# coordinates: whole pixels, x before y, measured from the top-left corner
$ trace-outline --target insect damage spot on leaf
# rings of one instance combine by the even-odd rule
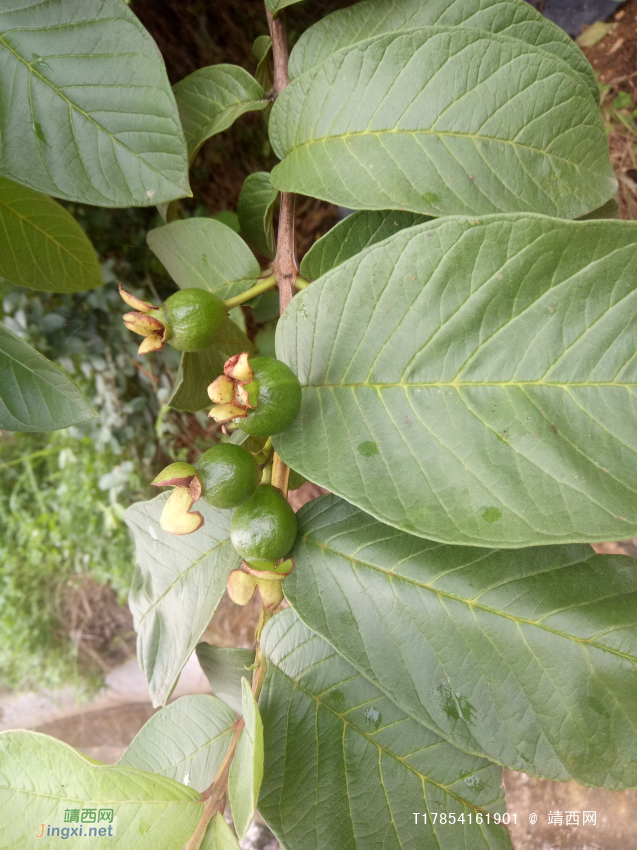
[[[494,523],[500,520],[502,516],[501,510],[495,507],[488,507],[482,512],[482,517],[486,522],[490,523]]]
[[[366,457],[371,457],[375,455],[379,454],[378,446],[375,442],[371,441],[366,441],[359,444],[357,449],[358,453]]]

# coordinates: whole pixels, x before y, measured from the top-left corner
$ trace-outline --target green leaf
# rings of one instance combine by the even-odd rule
[[[240,559],[229,542],[230,512],[212,508],[200,500],[195,507],[204,517],[204,526],[192,534],[178,537],[160,529],[159,520],[169,494],[164,493],[149,501],[137,503],[126,510],[125,519],[134,537],[136,549],[136,566],[129,598],[129,604],[137,633],[137,652],[139,662],[148,682],[151,699],[155,707],[165,704],[177,683],[180,673],[207,627],[225,591],[227,578],[231,570],[239,565]]]
[[[38,846],[35,840],[45,824],[44,842],[55,847],[63,846],[63,833],[57,838],[46,838],[46,827],[69,829],[66,837],[71,847],[82,846],[82,838],[73,839],[71,828],[80,829],[80,823],[65,822],[65,811],[93,809],[97,818],[102,810],[113,813],[113,821],[84,822],[81,826],[86,845],[90,844],[90,828],[113,828],[112,838],[94,836],[96,846],[133,847],[145,850],[160,848],[179,850],[194,831],[203,810],[203,805],[197,792],[170,779],[127,767],[104,765],[94,762],[61,741],[35,732],[10,731],[0,734],[0,806],[3,812],[2,839],[4,847],[21,848]]]
[[[201,850],[241,850],[236,838],[221,813],[217,813],[211,822],[206,832],[201,846]]]
[[[200,288],[212,292],[223,301],[237,295],[252,287],[260,274],[259,263],[245,243],[231,228],[216,220],[198,217],[173,222],[150,231],[147,236],[148,245],[181,289],[190,288]]]
[[[185,696],[168,705],[152,716],[137,734],[120,759],[118,764],[169,777],[200,792],[205,791],[212,783],[222,762],[234,733],[235,715],[224,703],[212,696],[200,695]]]
[[[265,109],[269,104],[264,91],[257,81],[241,67],[229,64],[220,64],[199,69],[175,85],[174,90],[188,148],[189,162],[193,162],[200,148],[207,139],[231,126],[238,117],[246,112]]]
[[[482,753],[514,769],[562,781],[573,778],[586,785],[618,789],[637,786],[637,570],[629,557],[598,555],[588,546],[537,547],[515,552],[439,545],[387,527],[337,497],[329,496],[311,503],[299,513],[299,538],[291,554],[297,567],[284,584],[286,596],[306,624],[325,639],[366,677],[410,715],[465,750]]]
[[[276,243],[273,225],[273,218],[274,206],[278,196],[278,191],[272,186],[268,172],[257,172],[250,174],[245,180],[238,201],[237,211],[242,234],[248,242],[265,257],[273,259],[276,252]]]
[[[2,248],[0,255],[0,276],[16,285],[44,291],[69,293],[91,289],[102,284],[99,265],[96,253],[81,227],[65,209],[50,198],[0,176],[0,225],[3,231]]]
[[[299,39],[290,55],[289,72],[291,79],[319,65],[335,51],[385,33],[415,30],[433,25],[459,27],[464,26],[521,40],[565,61],[584,78],[595,101],[599,102],[599,87],[595,73],[584,55],[562,29],[544,18],[524,0],[453,0],[373,0],[373,2],[361,2],[330,14],[308,29]]]
[[[617,220],[621,219],[620,207],[618,202],[615,198],[611,198],[606,204],[582,217],[579,220],[585,221],[602,219],[607,220],[612,219]]]
[[[419,31],[379,36],[332,54],[318,69],[299,76],[278,96],[270,118],[270,140],[281,161],[271,172],[272,183],[282,191],[302,193],[355,209],[402,209],[435,215],[472,214],[525,211],[575,218],[606,202],[617,190],[608,152],[607,139],[597,104],[592,99],[586,83],[561,60],[523,42],[462,28],[424,27]]]
[[[80,202],[114,207],[149,206],[189,195],[187,151],[175,101],[157,45],[132,12],[119,0],[53,0],[46,2],[15,0],[0,15],[0,132],[3,142],[0,154],[0,174],[46,194]]]
[[[254,347],[245,334],[230,319],[226,320],[215,336],[215,343],[209,348],[196,352],[187,352],[183,354],[172,395],[169,400],[170,406],[177,410],[195,412],[212,406],[206,390],[212,381],[222,373],[225,361],[236,354],[246,351],[250,354],[254,354]]]
[[[293,368],[304,388],[301,414],[288,430],[274,438],[275,448],[293,469],[387,523],[428,538],[451,543],[520,547],[545,543],[585,542],[624,539],[637,535],[637,360],[635,356],[637,324],[637,224],[630,222],[565,222],[538,216],[513,215],[437,221],[404,231],[361,253],[312,284],[294,299],[277,325],[277,355]]]
[[[439,850],[493,850],[512,847],[506,828],[486,824],[486,815],[482,815],[483,826],[475,823],[477,811],[502,814],[505,809],[501,770],[485,759],[462,752],[404,714],[386,696],[348,664],[335,650],[301,623],[290,608],[277,615],[265,628],[262,645],[270,663],[260,702],[265,731],[265,778],[258,809],[284,845],[295,849],[355,847],[359,850],[385,850],[389,848],[435,848]],[[449,814],[455,813],[456,824],[449,824]],[[448,824],[439,824],[443,813]],[[416,824],[413,811],[420,813]]]
[[[48,431],[60,429],[92,420],[97,414],[74,382],[56,365],[45,358],[4,325],[0,324],[0,429],[15,431]]]
[[[242,712],[245,724],[240,736],[235,755],[230,767],[228,789],[235,829],[240,840],[245,836],[252,820],[259,796],[263,774],[264,750],[262,720],[248,679],[241,679],[242,695]]]
[[[253,48],[252,52],[258,63],[255,73],[255,79],[267,93],[272,88],[274,80],[273,73],[272,46],[272,42],[269,36],[264,35],[256,38],[253,44]]]
[[[314,280],[372,245],[393,235],[399,231],[432,220],[428,216],[402,211],[374,211],[360,210],[348,216],[312,245],[301,262],[300,274],[307,279]]]
[[[252,650],[229,647],[219,647],[204,642],[197,645],[196,649],[197,657],[201,667],[209,682],[214,694],[238,714],[242,714],[242,682],[245,678],[250,683],[252,675],[249,669],[254,663],[255,655]]]
[[[265,0],[265,4],[267,8],[273,15],[285,8],[296,3],[301,2],[301,0]]]

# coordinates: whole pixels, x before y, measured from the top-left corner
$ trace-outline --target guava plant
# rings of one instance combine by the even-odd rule
[[[159,306],[128,293],[127,325],[143,337],[141,351],[158,358],[165,341],[184,352],[171,403],[177,410],[208,411],[227,434],[192,466],[177,459],[152,482],[165,490],[126,514],[138,548],[131,595],[140,661],[157,712],[114,766],[100,765],[54,739],[26,731],[0,735],[0,847],[31,848],[38,832],[80,840],[103,808],[122,848],[237,848],[257,808],[287,850],[510,848],[501,768],[616,790],[637,787],[637,571],[627,558],[595,554],[590,543],[637,536],[637,224],[619,221],[595,74],[573,42],[521,0],[368,0],[328,16],[303,33],[288,58],[283,9],[291,0],[265,0],[270,36],[256,40],[257,77],[232,64],[202,68],[170,89],[158,48],[122,0],[9,0],[0,9],[0,213],[4,227],[0,273],[15,285],[76,291],[99,284],[95,255],[79,227],[50,196],[104,206],[158,205],[166,223],[148,233],[148,243],[181,290]],[[243,238],[215,219],[181,217],[179,199],[189,196],[188,169],[205,141],[251,110],[261,110],[279,163],[271,172],[248,175],[237,207]],[[0,340],[0,427],[15,430],[60,429],[92,416],[89,404],[62,371],[4,328]],[[239,605],[259,591],[262,603],[254,653],[199,642],[226,588]],[[281,296],[275,358],[263,358],[226,312],[277,285]],[[295,194],[322,199],[356,211],[316,242],[298,268],[294,236]],[[196,652],[215,694],[168,700],[191,653]],[[294,515],[286,499],[291,471],[331,491]],[[221,816],[229,801],[235,832]],[[249,244],[271,262],[263,270]]]

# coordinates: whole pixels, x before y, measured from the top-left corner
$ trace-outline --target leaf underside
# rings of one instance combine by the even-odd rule
[[[252,673],[250,671],[255,659],[254,651],[246,649],[231,647],[221,647],[202,642],[196,646],[197,659],[210,684],[213,693],[238,714],[242,714],[242,679],[251,680]]]
[[[99,265],[96,253],[81,227],[65,209],[50,198],[0,176],[0,226],[2,230],[0,258],[0,276],[16,285],[44,291],[69,293],[91,289],[102,284]]]
[[[335,51],[385,33],[412,30],[435,25],[441,26],[468,27],[517,39],[533,45],[566,62],[584,78],[595,101],[599,101],[599,87],[595,73],[583,53],[564,31],[541,15],[524,0],[373,0],[373,2],[359,2],[347,8],[334,12],[312,26],[300,37],[290,55],[289,74],[292,79],[319,65]]]
[[[597,554],[588,546],[535,547],[516,552],[440,545],[391,529],[338,498],[329,495],[309,504],[299,514],[299,537],[291,553],[297,567],[283,585],[289,601],[307,625],[324,638],[359,671],[408,714],[465,750],[481,753],[516,770],[563,781],[573,778],[584,784],[615,789],[637,786],[637,575],[631,558]]]
[[[198,643],[225,591],[227,578],[231,570],[239,565],[240,560],[229,541],[230,512],[214,509],[200,500],[195,507],[204,517],[204,526],[192,534],[177,536],[160,529],[159,520],[169,494],[165,493],[152,500],[135,504],[126,511],[125,519],[135,539],[136,553],[136,568],[129,597],[129,603],[137,636],[137,657],[148,682],[151,699],[155,707],[164,705],[175,687],[182,669]]]
[[[45,358],[4,325],[0,324],[0,429],[12,431],[48,431],[60,429],[92,420],[97,414],[74,382],[56,365]]]
[[[165,267],[173,279],[181,289],[198,288],[210,291],[223,301],[249,289],[260,275],[259,263],[243,240],[228,226],[214,219],[197,217],[173,222],[149,231],[147,238],[148,245]]]
[[[284,845],[296,849],[355,847],[359,850],[394,850],[417,847],[427,850],[497,850],[512,847],[505,827],[475,823],[476,811],[504,813],[505,809],[500,768],[484,759],[461,751],[410,718],[332,649],[322,638],[312,633],[289,608],[276,616],[265,628],[262,643],[268,662],[268,672],[260,703],[265,732],[265,777],[258,809]],[[431,813],[464,815],[464,822],[432,825]],[[414,810],[427,814],[427,823],[414,821]]]
[[[249,680],[241,678],[242,700],[242,713],[245,724],[241,732],[235,754],[230,767],[228,779],[228,792],[235,829],[240,840],[243,839],[252,821],[258,800],[263,776],[264,760],[263,726],[258,707]]]
[[[269,128],[272,145],[281,162],[271,171],[271,182],[282,191],[302,193],[354,209],[404,209],[436,216],[528,211],[574,219],[600,206],[616,193],[616,182],[609,159],[606,135],[598,108],[585,82],[561,60],[525,43],[464,28],[424,27],[420,30],[379,36],[334,53],[317,68],[298,77],[279,95],[272,111]]]
[[[273,210],[279,192],[271,185],[269,173],[265,172],[256,172],[246,176],[238,201],[237,210],[242,236],[265,257],[273,259],[276,252],[276,243],[273,225]]]
[[[564,222],[536,215],[489,216],[481,220],[446,219],[406,230],[352,258],[317,281],[296,297],[277,325],[277,355],[295,371],[303,387],[302,410],[291,428],[274,438],[275,448],[293,469],[387,523],[418,535],[443,542],[518,548],[545,543],[584,542],[624,539],[637,535],[637,288],[637,225],[631,222]]]
[[[202,793],[212,784],[233,736],[235,719],[234,712],[220,700],[212,696],[199,694],[185,696],[170,704],[151,717],[137,734],[120,759],[118,765],[132,767],[171,778]]]
[[[113,207],[148,206],[190,195],[186,146],[175,101],[157,45],[126,5],[118,0],[18,0],[0,12],[0,174],[46,194],[71,200]]]

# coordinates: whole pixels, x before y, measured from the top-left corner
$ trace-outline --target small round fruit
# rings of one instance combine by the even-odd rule
[[[245,503],[253,494],[262,476],[259,467],[253,456],[241,446],[230,443],[222,443],[206,451],[199,460],[196,469],[202,488],[202,499],[215,508],[230,509]]]
[[[164,322],[167,330],[166,341],[179,351],[196,351],[204,349],[212,344],[216,333],[225,320],[227,312],[224,303],[212,293],[202,289],[191,288],[178,291],[169,297],[158,310],[149,311],[151,315]]]
[[[284,557],[288,553],[295,541],[297,532],[297,521],[294,511],[278,489],[268,484],[259,485],[251,498],[236,509],[232,517],[230,533],[231,541],[235,549],[247,563],[255,563],[260,567],[265,560],[274,561]]]
[[[301,386],[296,376],[286,364],[273,358],[257,357],[249,361],[254,373],[254,380],[244,385],[252,404],[256,403],[256,408],[248,409],[247,417],[234,420],[241,429],[252,436],[268,437],[286,430],[296,418],[300,409],[302,396]]]

